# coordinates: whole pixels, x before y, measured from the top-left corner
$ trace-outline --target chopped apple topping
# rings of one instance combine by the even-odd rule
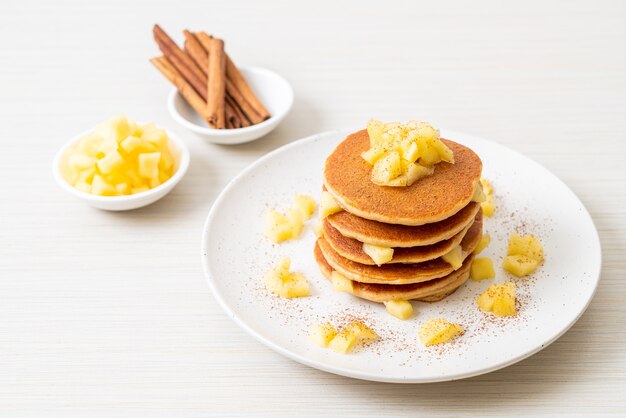
[[[410,318],[413,314],[413,308],[412,304],[408,301],[400,300],[393,300],[391,301],[384,302],[387,312],[393,316],[403,320]]]
[[[300,234],[305,221],[310,218],[315,209],[315,202],[312,197],[305,195],[296,195],[294,198],[294,203],[292,207],[287,210],[285,215],[272,208],[267,212],[264,232],[267,238],[277,243],[292,238],[298,238]]]
[[[335,291],[348,293],[353,294],[353,286],[352,281],[336,271],[332,271],[331,276],[331,280],[333,288]]]
[[[442,256],[442,259],[451,265],[455,270],[459,269],[462,265],[464,260],[462,247],[459,244],[450,251]]]
[[[483,201],[480,201],[483,213],[485,216],[489,217],[493,216],[495,211],[495,207],[493,195],[493,188],[490,182],[486,178],[481,178],[480,183],[481,181],[482,188],[485,198]]]
[[[332,339],[337,335],[337,331],[331,323],[327,322],[320,324],[315,324],[311,327],[309,335],[312,341],[317,345],[321,347],[327,347]]]
[[[478,307],[485,312],[490,312],[499,317],[506,316],[516,316],[515,284],[512,282],[506,282],[508,283],[493,284],[477,298]]]
[[[290,272],[291,260],[287,257],[283,257],[273,269],[266,273],[265,280],[265,286],[267,290],[280,296],[286,298],[294,298],[306,296],[310,294],[308,281],[306,279],[301,273],[296,273]]]
[[[491,239],[489,234],[484,233],[481,237],[481,238],[478,244],[474,250],[473,253],[476,255],[483,251],[490,243]]]
[[[503,261],[503,268],[518,277],[523,277],[534,272],[543,261],[543,248],[538,238],[532,234],[528,234],[523,236],[513,233],[509,239],[507,255]]]
[[[332,195],[327,191],[322,191],[320,199],[320,204],[319,211],[320,219],[323,219],[335,213],[339,212],[343,210],[337,203]]]
[[[419,338],[422,343],[427,346],[442,344],[449,341],[455,337],[464,334],[464,328],[459,324],[450,322],[442,318],[434,318],[426,321],[419,327]]]
[[[472,263],[470,270],[470,275],[471,279],[475,281],[479,281],[487,279],[495,278],[495,270],[493,265],[493,261],[489,258],[486,257],[482,258],[475,258]]]
[[[362,247],[364,252],[379,266],[388,262],[392,260],[394,252],[393,248],[386,247],[363,243]]]

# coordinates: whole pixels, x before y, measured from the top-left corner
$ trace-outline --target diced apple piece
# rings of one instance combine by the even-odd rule
[[[511,282],[505,283],[493,284],[477,298],[478,308],[484,312],[491,312],[496,316],[516,316],[515,284]]]
[[[274,242],[279,243],[285,240],[293,237],[293,227],[285,216],[279,212],[273,209],[271,209],[267,212],[264,232],[265,236]]]
[[[328,216],[343,210],[337,203],[332,195],[327,191],[322,191],[320,199],[319,209],[320,219],[324,219]]]
[[[104,140],[104,141],[100,143],[96,157],[101,158],[106,155],[114,151],[117,151],[118,145],[116,141],[112,140]]]
[[[528,275],[534,272],[537,268],[539,264],[537,260],[531,258],[523,255],[511,255],[504,258],[503,263],[503,268],[507,271],[513,274],[518,277],[523,277]]]
[[[93,168],[98,159],[84,154],[79,153],[75,153],[68,157],[68,166],[72,169],[79,171],[81,171],[89,168]]]
[[[408,164],[406,178],[407,176],[407,186],[411,185],[421,178],[426,177],[434,173],[434,167],[426,167],[419,164],[413,163],[409,165]]]
[[[367,130],[370,140],[370,147],[372,148],[376,147],[378,140],[386,130],[385,124],[379,120],[370,119],[367,124]]]
[[[403,320],[410,318],[413,314],[413,308],[412,304],[408,301],[400,300],[394,300],[385,302],[384,302],[387,312],[393,316]]]
[[[496,274],[495,271],[492,260],[489,258],[484,257],[482,258],[475,258],[472,263],[470,270],[470,276],[472,280],[477,281],[494,278]]]
[[[306,296],[310,294],[308,282],[304,276],[300,273],[293,273],[289,272],[290,264],[290,259],[287,257],[283,257],[273,269],[266,273],[265,280],[265,287],[271,292],[285,298],[294,298]]]
[[[93,179],[91,190],[92,194],[103,196],[113,196],[118,194],[114,186],[109,183],[100,175],[96,174]]]
[[[441,161],[444,161],[449,163],[454,164],[455,161],[453,152],[439,139],[435,139],[430,144],[437,152]]]
[[[442,318],[432,318],[434,319],[429,319],[422,324],[419,329],[419,338],[422,344],[428,346],[446,343],[455,337],[463,334],[465,329],[459,324],[450,322]]]
[[[150,190],[150,188],[149,187],[144,185],[145,186],[132,187],[131,190],[131,194],[135,194],[144,192]]]
[[[311,327],[310,331],[309,336],[314,343],[320,347],[327,347],[332,339],[337,335],[337,331],[333,325],[328,322],[320,324],[315,324]]]
[[[139,172],[140,176],[144,178],[151,179],[158,178],[158,173],[159,171],[158,166],[161,156],[161,152],[155,152],[151,153],[143,153],[138,155],[139,168]]]
[[[410,141],[409,143],[402,148],[402,158],[407,161],[413,163],[418,159],[419,155],[417,143],[413,141]]]
[[[441,161],[441,157],[438,151],[433,144],[435,141],[429,138],[420,138],[417,143],[420,157],[419,161],[422,165],[429,166],[433,166]]]
[[[318,222],[317,222],[313,228],[313,231],[315,235],[317,238],[321,238],[323,235],[323,229],[322,222],[320,221]]]
[[[115,184],[115,187],[118,193],[118,194],[123,195],[129,194],[131,190],[130,186],[126,183],[117,183],[119,184]]]
[[[168,172],[169,174],[168,178],[171,177],[172,172],[175,164],[175,160],[170,152],[162,152],[161,154],[161,158],[159,164],[159,168],[161,171]]]
[[[495,207],[493,197],[492,195],[487,195],[485,201],[481,203],[481,207],[484,215],[488,217],[490,217],[494,215]]]
[[[486,195],[492,195],[493,193],[493,189],[492,184],[484,177],[480,179],[481,185],[482,183],[483,190]]]
[[[361,321],[355,320],[348,325],[345,329],[351,333],[359,340],[374,340],[378,338],[378,335],[371,328]]]
[[[474,191],[474,193],[472,199],[473,202],[481,203],[486,201],[487,197],[484,192],[482,187],[480,184],[476,184]]]
[[[363,251],[379,266],[388,262],[392,260],[394,252],[393,248],[386,247],[363,243]]]
[[[131,135],[127,137],[120,143],[120,147],[128,154],[130,154],[135,151],[140,149],[142,144],[143,144],[143,140],[140,138],[136,136]]]
[[[101,173],[106,175],[110,174],[119,169],[124,165],[124,160],[117,150],[114,150],[105,155],[103,158],[97,161],[97,166]]]
[[[296,195],[294,198],[294,208],[297,208],[304,215],[304,219],[309,219],[312,215],[315,210],[316,203],[313,197],[306,195]]]
[[[396,151],[387,154],[376,162],[373,167],[371,175],[371,178],[374,183],[380,185],[385,185],[394,179],[403,174],[401,160],[398,152]]]
[[[447,253],[442,256],[442,259],[451,265],[455,270],[459,269],[462,265],[464,260],[462,246],[458,245]]]
[[[347,353],[355,343],[357,339],[355,335],[347,329],[343,329],[333,337],[333,338],[329,343],[328,347],[334,351],[343,354]]]
[[[371,148],[361,154],[361,157],[367,162],[371,165],[373,165],[383,156],[385,152],[383,149],[379,148]]]
[[[305,220],[305,214],[298,209],[292,207],[288,209],[285,216],[292,229],[292,237],[295,238],[299,237]]]
[[[86,155],[86,156],[95,158],[100,151],[100,147],[103,141],[102,137],[98,136],[94,134],[89,134],[79,140],[77,145],[75,149],[77,153]]]
[[[79,181],[74,184],[74,187],[79,190],[86,193],[91,193],[91,185],[84,181]]]
[[[155,145],[160,148],[167,146],[168,138],[164,130],[152,126],[144,128],[141,137],[142,139],[151,143]]]
[[[477,255],[478,254],[484,250],[489,244],[491,240],[490,235],[485,233],[483,233],[479,242],[475,249],[474,248],[473,254]]]
[[[514,232],[509,238],[507,255],[523,255],[533,259],[540,263],[543,261],[543,249],[540,241],[535,235],[529,234],[521,236]]]
[[[331,276],[331,280],[333,288],[335,291],[348,293],[353,294],[353,286],[352,281],[336,271],[332,271]]]

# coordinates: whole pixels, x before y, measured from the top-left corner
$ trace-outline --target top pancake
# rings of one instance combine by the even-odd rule
[[[375,245],[398,248],[404,248],[431,245],[451,238],[468,227],[473,221],[480,208],[480,204],[471,201],[468,205],[452,216],[439,222],[416,226],[411,226],[383,223],[362,218],[345,211],[341,211],[327,217],[326,220],[345,237],[353,238],[361,242]]]
[[[366,129],[352,134],[339,144],[326,161],[324,173],[324,185],[333,196],[339,205],[352,214],[368,219],[386,223],[416,226],[440,221],[455,214],[471,201],[476,185],[480,179],[482,163],[479,157],[470,149],[452,141],[441,139],[454,152],[455,164],[443,162],[435,165],[434,173],[417,181],[413,185],[405,187],[396,187],[378,186],[370,180],[372,166],[361,157],[361,153],[369,149],[369,137]]]

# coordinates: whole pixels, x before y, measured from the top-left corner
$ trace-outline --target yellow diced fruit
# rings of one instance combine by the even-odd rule
[[[313,228],[314,233],[317,238],[321,238],[323,235],[323,228],[321,220],[320,222],[317,222]]]
[[[363,244],[363,251],[379,266],[388,262],[392,260],[394,252],[394,248],[385,247],[364,243]]]
[[[149,179],[158,179],[158,173],[159,171],[158,166],[161,156],[161,152],[155,152],[151,153],[145,153],[139,154],[138,158],[139,166],[139,173],[141,177]]]
[[[406,144],[402,150],[402,158],[405,160],[413,163],[418,159],[419,155],[417,143],[413,141],[410,141],[407,146]]]
[[[117,151],[118,145],[116,141],[114,140],[106,140],[102,142],[101,142],[99,147],[98,150],[97,157],[100,158],[114,151]]]
[[[409,318],[413,315],[413,306],[409,301],[397,300],[390,301],[384,302],[387,312],[391,314],[391,315],[400,319],[405,320]]]
[[[518,277],[523,277],[528,275],[532,273],[537,269],[538,265],[538,261],[529,257],[522,255],[511,255],[504,258],[503,263],[503,268],[507,271],[513,274]]]
[[[386,130],[385,124],[379,120],[370,119],[367,124],[367,130],[370,140],[370,147],[373,148],[377,145],[377,141],[382,135]]]
[[[488,234],[482,234],[481,238],[478,244],[472,253],[476,255],[483,251],[489,244],[491,241],[490,235]]]
[[[264,232],[265,236],[274,242],[279,243],[285,240],[293,237],[293,229],[290,223],[284,215],[273,209],[271,209],[267,212]]]
[[[151,127],[144,128],[141,138],[155,145],[160,148],[167,146],[168,138],[165,132],[161,129],[157,128],[153,126],[149,126]]]
[[[86,193],[91,193],[91,188],[92,186],[86,182],[82,181],[78,181],[75,185],[74,183],[74,187],[79,190]]]
[[[131,190],[131,194],[135,194],[144,192],[150,190],[150,188],[149,187],[144,185],[145,186],[132,187]]]
[[[80,139],[76,147],[76,151],[81,154],[91,157],[95,158],[100,151],[100,147],[103,141],[102,137],[98,136],[94,134],[90,134]]]
[[[426,167],[419,164],[411,163],[407,168],[407,172],[406,176],[407,180],[407,186],[411,185],[421,178],[426,177],[434,173],[434,167]]]
[[[523,255],[533,259],[540,263],[543,261],[543,249],[540,241],[535,235],[529,234],[523,236],[513,233],[509,238],[507,255]]]
[[[98,159],[79,153],[69,155],[68,160],[68,166],[72,169],[79,171],[81,171],[89,168],[93,168]]]
[[[485,201],[481,203],[482,210],[484,215],[488,217],[490,217],[494,215],[495,207],[493,197],[492,195],[487,195]]]
[[[442,141],[437,139],[431,142],[431,145],[437,152],[441,161],[444,161],[449,163],[454,164],[455,160],[454,159],[454,155],[450,148],[445,145]]]
[[[480,203],[485,202],[487,198],[485,194],[481,185],[480,184],[476,184],[473,195],[472,200],[474,202]]]
[[[475,258],[472,263],[470,270],[470,276],[472,280],[477,281],[494,278],[496,274],[495,271],[492,260],[489,258],[484,257],[482,258]]]
[[[128,154],[130,154],[140,148],[143,142],[144,141],[140,138],[132,135],[127,137],[120,143],[120,147]]]
[[[299,237],[305,220],[304,214],[298,209],[292,207],[288,209],[285,216],[292,230],[292,237],[295,238]]]
[[[496,316],[500,317],[505,316],[516,316],[515,284],[511,282],[505,283],[493,284],[477,298],[478,308],[484,312],[491,312]]]
[[[421,164],[428,166],[433,166],[441,161],[441,157],[438,150],[434,145],[435,141],[429,138],[420,138],[417,143],[420,157],[419,160]]]
[[[313,342],[317,345],[321,347],[327,347],[332,339],[337,335],[337,332],[333,325],[327,322],[328,323],[315,324],[311,327],[310,331],[309,336]]]
[[[327,191],[322,191],[320,199],[319,209],[320,219],[323,219],[333,214],[343,210],[337,203],[331,194]]]
[[[98,125],[95,130],[95,133],[100,136],[106,141],[120,142],[129,135],[131,134],[131,128],[127,119],[123,116],[119,116],[112,118],[105,122]]]
[[[349,332],[353,334],[358,340],[374,340],[378,338],[378,335],[368,326],[359,320],[355,320],[348,325],[345,329]]]
[[[403,174],[403,170],[399,154],[396,150],[395,152],[391,152],[381,158],[374,164],[371,175],[371,178],[374,183],[380,185],[386,185],[392,180]]]
[[[305,219],[309,219],[312,215],[315,210],[316,203],[313,197],[306,195],[296,195],[294,198],[294,208],[296,208],[303,214]]]
[[[288,257],[284,257],[273,269],[266,273],[265,280],[265,287],[271,292],[285,298],[294,298],[306,296],[310,294],[308,281],[306,279],[301,273],[293,273],[289,272],[290,264],[290,260]]]
[[[347,353],[356,341],[356,336],[347,328],[342,330],[334,336],[330,342],[329,341],[328,347],[334,351],[343,354]]]
[[[442,344],[448,342],[453,338],[464,333],[463,327],[459,324],[450,322],[442,318],[434,318],[426,321],[419,327],[419,338],[422,344],[428,346]]]
[[[383,156],[385,152],[383,149],[379,148],[371,148],[361,154],[361,157],[367,162],[371,165],[373,165]]]
[[[342,275],[336,271],[332,271],[331,276],[332,287],[335,291],[348,293],[353,294],[353,285],[351,280]]]
[[[491,183],[485,178],[481,178],[480,181],[482,185],[484,192],[488,195],[492,195],[493,193],[493,188]]]
[[[170,152],[162,152],[161,154],[161,158],[159,162],[159,168],[161,171],[165,171],[171,174],[167,178],[171,177],[172,172],[175,162],[174,158]]]
[[[123,195],[129,194],[131,190],[130,186],[126,183],[119,183],[115,185],[116,191],[117,189],[118,194]]]
[[[124,160],[117,150],[113,150],[107,154],[97,162],[97,166],[101,173],[106,175],[110,174],[119,169],[124,165]]]
[[[118,194],[114,186],[109,183],[100,175],[96,174],[94,176],[91,188],[91,193],[96,195],[105,196],[113,196]]]
[[[450,251],[442,256],[442,259],[448,263],[456,270],[462,266],[464,259],[463,251],[461,246],[458,245]]]

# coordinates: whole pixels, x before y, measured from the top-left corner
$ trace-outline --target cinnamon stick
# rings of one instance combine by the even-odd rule
[[[232,80],[227,77],[226,82],[226,91],[233,99],[233,100],[250,121],[253,125],[261,122],[269,117],[269,113],[265,110],[267,117],[259,112],[238,89]],[[197,38],[200,43],[209,54],[209,60],[210,58],[210,52],[211,44],[213,37],[203,32],[196,33]],[[252,94],[257,102],[256,98],[253,93]]]
[[[219,129],[225,128],[225,116],[224,112],[226,81],[226,59],[224,51],[224,43],[222,39],[213,38],[210,44],[210,48],[208,52],[207,91],[207,106],[209,115],[214,125]]]
[[[178,71],[193,87],[197,92],[205,101],[207,100],[206,81],[206,77],[203,77],[203,72],[189,56],[182,51],[174,41],[156,24],[153,28],[154,38],[163,54],[173,65]]]
[[[210,118],[205,101],[201,98],[195,90],[175,67],[165,57],[161,56],[149,60],[180,92],[183,97],[196,112],[209,124]]]
[[[208,70],[208,59],[209,55],[197,38],[195,34],[194,34],[185,29],[184,34],[186,39],[184,44],[185,52],[190,56],[205,75],[205,71]],[[243,127],[250,126],[252,123],[243,113],[239,108],[235,101],[229,93],[230,88],[226,88],[226,98],[225,109],[229,114],[233,115],[237,118],[238,122],[236,127]]]

